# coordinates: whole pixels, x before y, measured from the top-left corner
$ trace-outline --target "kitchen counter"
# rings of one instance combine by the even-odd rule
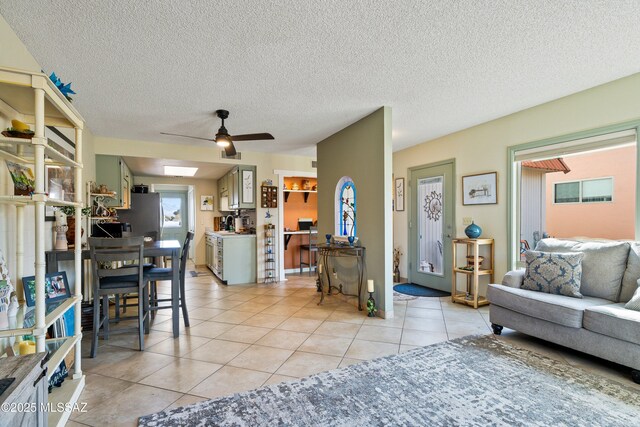
[[[206,229],[206,251],[207,265],[212,272],[225,284],[230,285],[252,283],[256,282],[256,261],[257,257],[256,248],[256,234],[238,234],[233,232],[223,231],[214,231],[210,229]]]

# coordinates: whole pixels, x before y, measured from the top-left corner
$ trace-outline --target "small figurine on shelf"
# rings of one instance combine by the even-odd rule
[[[69,228],[67,224],[67,216],[64,212],[60,210],[55,210],[55,224],[54,228],[56,233],[55,244],[55,250],[68,250],[68,243],[66,234]]]

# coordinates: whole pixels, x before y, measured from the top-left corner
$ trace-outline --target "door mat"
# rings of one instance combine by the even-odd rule
[[[412,283],[406,283],[402,284],[394,285],[393,290],[399,293],[413,296],[422,297],[439,297],[450,296],[450,293],[430,288]]]

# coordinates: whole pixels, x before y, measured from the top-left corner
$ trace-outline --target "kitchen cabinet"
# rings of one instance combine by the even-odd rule
[[[105,206],[114,207],[121,209],[131,209],[131,187],[133,183],[133,176],[129,168],[121,157],[117,156],[103,155],[96,155],[96,180],[98,185],[106,185],[108,189],[117,193],[115,198],[105,201]]]
[[[231,233],[225,233],[207,232],[207,244],[211,251],[213,259],[209,260],[209,255],[207,255],[207,265],[217,278],[221,280],[224,284],[230,285],[251,283],[255,283],[256,279],[256,235],[243,235]]]
[[[228,176],[229,207],[232,209],[256,209],[256,166],[240,165],[232,169]]]
[[[217,183],[218,187],[218,210],[222,212],[229,210],[228,189],[228,175],[225,175],[219,179],[218,179]]]

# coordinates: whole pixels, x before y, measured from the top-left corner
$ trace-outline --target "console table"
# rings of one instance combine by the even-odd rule
[[[327,291],[327,295],[331,295],[333,289],[342,294],[348,296],[354,296],[358,298],[358,310],[362,311],[362,289],[364,280],[365,264],[365,247],[361,246],[354,246],[331,244],[322,243],[317,245],[319,258],[319,264],[323,264],[328,287]],[[343,285],[336,286],[331,284],[332,261],[336,258],[341,258],[344,257],[355,258],[357,263],[358,275],[358,291],[357,295],[351,294],[345,294],[342,289]],[[324,291],[322,288],[322,280],[321,273],[318,273],[319,287],[321,294],[321,298],[318,305],[322,304],[324,297]]]

